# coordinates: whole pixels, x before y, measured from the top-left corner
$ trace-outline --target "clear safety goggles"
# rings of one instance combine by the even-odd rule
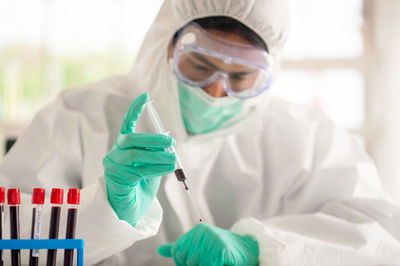
[[[175,44],[173,59],[173,66],[174,72],[181,81],[191,86],[204,87],[214,82],[221,80],[227,94],[236,98],[245,99],[259,95],[269,87],[271,83],[271,70],[272,58],[267,52],[260,48],[223,39],[208,32],[195,23],[191,23],[182,30]]]

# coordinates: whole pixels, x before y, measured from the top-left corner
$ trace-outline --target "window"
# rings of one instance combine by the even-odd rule
[[[363,2],[359,0],[303,0],[301,1],[291,1],[291,31],[284,54],[281,73],[278,80],[276,88],[271,92],[275,95],[296,103],[315,106],[323,111],[337,124],[351,130],[357,131],[362,127],[365,120],[365,112],[364,95],[365,91],[363,71],[362,67],[364,48],[362,29],[363,25],[363,18],[362,14]]]
[[[89,0],[85,1],[45,0],[1,0],[0,6],[0,124],[27,124],[37,110],[54,95],[64,88],[95,81],[111,75],[129,72],[133,65],[136,54],[143,39],[163,0],[134,1],[128,0]]]

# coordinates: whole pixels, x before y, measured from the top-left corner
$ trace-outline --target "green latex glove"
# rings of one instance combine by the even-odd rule
[[[109,153],[103,159],[104,172],[108,197],[110,203],[118,217],[134,226],[137,222],[144,214],[153,200],[158,190],[162,176],[175,170],[176,155],[163,150],[175,144],[175,140],[169,136],[160,134],[140,133],[135,133],[136,124],[145,104],[149,101],[149,97],[148,93],[143,93],[132,102],[127,113],[123,119],[118,137],[115,144]]]
[[[195,265],[205,266],[240,265],[259,265],[258,258],[259,252],[258,247],[258,243],[252,236],[244,236],[236,234],[228,230],[202,223],[197,225],[188,232],[181,236],[176,242],[159,246],[158,251],[160,255],[167,257],[172,257],[178,266]]]

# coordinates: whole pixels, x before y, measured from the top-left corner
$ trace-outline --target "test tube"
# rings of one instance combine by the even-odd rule
[[[41,227],[43,207],[44,202],[45,198],[45,189],[41,188],[35,188],[33,189],[32,198],[32,202],[33,206],[32,211],[31,237],[31,239],[40,239],[41,231]],[[33,249],[35,250],[30,250],[29,265],[32,266],[37,266],[39,261],[40,250],[38,249]]]
[[[61,205],[63,204],[63,189],[59,188],[53,188],[51,194],[51,204],[53,204],[51,210],[50,226],[49,231],[49,239],[58,239],[59,226],[60,220]],[[55,266],[56,264],[56,260],[57,250],[55,249],[49,249],[47,253],[47,266]]]
[[[67,222],[66,235],[65,239],[74,239],[75,237],[76,225],[78,206],[80,202],[80,189],[76,188],[70,188],[68,192],[67,201],[68,205],[69,203],[68,210]],[[64,266],[73,266],[74,249],[65,249],[64,256]]]
[[[5,194],[5,189],[4,187],[0,187],[0,239],[3,239],[4,221],[4,212]],[[3,266],[4,264],[3,254],[3,250],[0,250],[0,266]]]
[[[13,239],[19,239],[20,237],[19,213],[20,197],[20,192],[19,188],[10,188],[12,189],[8,189],[7,198],[8,198],[8,202],[10,209],[10,238]],[[11,265],[13,266],[17,266],[21,265],[21,261],[20,250],[11,250]]]
[[[166,150],[171,153],[175,153],[177,159],[176,166],[175,175],[177,179],[177,180],[181,182],[186,192],[189,197],[192,204],[199,218],[199,221],[202,222],[202,218],[201,217],[198,209],[190,193],[189,187],[186,180],[187,178],[182,165],[174,147],[172,146]],[[169,135],[169,133],[165,128],[162,122],[156,109],[152,103],[152,101],[151,101],[146,104],[146,109],[154,128],[156,132],[160,134]]]

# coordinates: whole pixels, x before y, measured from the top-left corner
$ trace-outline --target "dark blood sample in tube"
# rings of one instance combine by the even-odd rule
[[[4,212],[5,194],[5,189],[4,187],[0,187],[0,239],[3,239],[4,221]],[[0,266],[2,266],[4,265],[3,254],[3,250],[0,250]]]
[[[186,183],[186,176],[182,168],[179,168],[174,171],[176,172],[174,172],[177,179],[179,181],[183,183],[185,190],[189,190],[189,189]]]
[[[20,196],[20,192],[19,188],[11,188],[13,189],[8,189],[7,197],[8,199],[8,203],[10,207],[10,238],[13,239],[19,239],[20,237],[19,215]],[[20,250],[11,250],[11,265],[14,266],[21,265],[21,261]]]
[[[74,239],[75,237],[76,225],[78,206],[80,202],[80,190],[77,188],[70,188],[68,192],[67,203],[69,204],[68,211],[67,222],[66,235],[65,239]],[[72,249],[66,249],[64,255],[64,266],[72,266],[73,264],[74,250]]]
[[[41,225],[43,206],[45,198],[45,189],[41,188],[34,188],[33,190],[32,197],[32,201],[33,207],[32,214],[31,237],[31,239],[40,239],[41,229]],[[32,266],[37,266],[39,262],[39,260],[40,250],[36,249],[37,250],[30,250],[29,265]]]
[[[49,239],[58,239],[59,226],[60,220],[61,206],[63,203],[63,189],[59,188],[53,188],[51,194],[51,204],[53,204],[51,211],[50,227],[49,232]],[[47,266],[55,266],[56,264],[56,260],[57,250],[53,249],[49,249],[47,253]]]

